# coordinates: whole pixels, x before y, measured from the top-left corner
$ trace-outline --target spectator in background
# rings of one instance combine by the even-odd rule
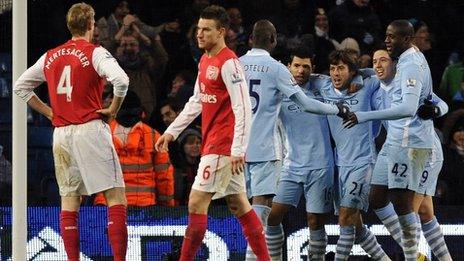
[[[361,56],[361,51],[358,44],[356,40],[352,38],[347,38],[342,41],[338,47],[338,50],[347,50],[350,55],[354,56],[358,64],[358,68],[360,69],[367,68],[371,68],[372,59],[370,55],[368,54],[362,54]]]
[[[352,37],[359,43],[361,52],[362,54],[367,53],[372,53],[374,46],[380,42],[380,36],[381,26],[379,18],[369,4],[370,0],[348,0],[340,5],[333,8],[329,13],[330,31],[335,39],[339,41],[347,37]]]
[[[178,144],[180,145],[179,158],[180,160],[175,168],[174,174],[175,182],[175,198],[179,205],[187,205],[190,192],[192,186],[197,172],[200,160],[201,136],[201,132],[193,128],[189,128],[184,130],[177,140]]]
[[[163,123],[165,124],[165,128],[169,127],[169,126],[175,119],[182,110],[183,106],[180,105],[176,100],[172,99],[167,99],[160,107],[160,111],[162,118]]]
[[[130,88],[140,97],[142,106],[149,117],[155,108],[156,100],[156,84],[163,71],[168,60],[168,56],[161,44],[159,40],[160,39],[153,41],[151,52],[141,51],[139,41],[133,34],[127,34],[121,37],[121,43],[115,56],[129,77],[131,84]]]
[[[159,133],[141,121],[143,112],[140,100],[136,93],[129,90],[117,116],[110,124],[114,144],[120,161],[126,187],[125,189],[128,206],[137,206],[141,207],[155,205],[170,206],[174,206],[174,183],[173,168],[170,163],[168,153],[158,152],[154,151],[154,144],[160,136]],[[106,204],[102,194],[98,194],[95,199],[95,204]]]
[[[0,145],[0,191],[3,191],[0,195],[0,205],[11,205],[11,195],[12,175],[12,167],[11,163],[7,160],[3,153],[3,146]]]
[[[100,30],[97,25],[98,24],[95,24],[94,29],[93,36],[91,42],[95,45],[101,45],[100,38]]]
[[[226,10],[230,18],[230,29],[234,31],[235,33],[237,44],[239,46],[246,46],[248,42],[249,34],[249,33],[245,28],[242,23],[242,16],[240,10],[236,7],[230,7]],[[239,54],[236,55],[240,56]]]
[[[194,75],[190,71],[184,70],[183,70],[178,73],[177,73],[172,82],[171,89],[167,96],[176,100],[183,106],[193,94]]]
[[[457,63],[447,66],[443,73],[441,81],[440,86],[439,92],[446,101],[450,102],[451,106],[451,110],[452,110],[461,106],[464,104],[464,61],[462,58],[461,61]]]
[[[464,176],[462,170],[464,163],[464,109],[460,109],[450,114],[444,123],[443,132],[445,136],[445,146],[443,147],[444,153],[444,163],[438,180],[444,181],[446,185],[441,196],[440,202],[443,204],[456,205],[464,205],[464,196],[461,191],[464,186]],[[444,189],[439,187],[439,191]]]
[[[414,33],[413,44],[418,47],[418,49],[422,52],[428,51],[432,48],[431,44],[430,33],[429,33],[427,24],[423,21],[419,20],[415,18],[412,18],[408,21],[413,25],[414,29]]]
[[[323,8],[317,8],[315,18],[314,34],[315,44],[315,55],[314,59],[315,65],[314,72],[319,73],[328,74],[329,67],[328,62],[328,54],[335,50],[339,48],[340,43],[330,37],[329,32],[329,21],[326,13]]]
[[[248,49],[247,46],[238,42],[237,35],[235,31],[231,29],[228,29],[226,35],[225,40],[227,47],[233,51],[237,56],[241,56],[245,54]]]
[[[144,23],[136,16],[130,14],[130,10],[129,5],[127,1],[120,1],[113,7],[113,11],[107,18],[103,17],[98,20],[97,24],[101,31],[100,34],[100,40],[103,46],[109,50],[110,52],[114,53],[119,44],[120,37],[124,34],[124,31],[130,27],[132,23],[135,23],[143,34],[149,36],[147,37],[152,38],[161,31],[165,24],[157,27],[153,27],[148,25]],[[119,35],[118,39],[115,38],[116,35]]]

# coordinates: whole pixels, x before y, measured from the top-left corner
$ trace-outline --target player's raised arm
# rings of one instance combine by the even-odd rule
[[[420,66],[416,64],[411,64],[408,69],[402,73],[400,81],[402,93],[402,102],[396,106],[393,106],[387,109],[375,111],[363,112],[357,112],[351,115],[356,118],[352,117],[349,122],[357,121],[357,123],[373,120],[394,120],[409,117],[413,117],[418,109],[420,93],[423,85],[423,81],[420,77]]]
[[[286,67],[282,65],[279,69],[277,78],[279,90],[291,88],[295,89],[295,91],[289,95],[289,98],[303,109],[304,111],[317,114],[326,115],[338,115],[347,114],[349,111],[347,107],[328,104],[324,103],[312,98],[308,97],[304,93],[299,87],[297,83],[290,72]],[[289,92],[283,92],[286,94]]]

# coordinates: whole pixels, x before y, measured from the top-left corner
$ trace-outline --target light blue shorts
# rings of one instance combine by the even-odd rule
[[[388,187],[388,171],[389,173],[388,164],[388,157],[386,145],[384,145],[378,155],[377,160],[375,164],[372,176],[371,183],[373,185],[379,185]]]
[[[333,211],[333,194],[334,172],[333,167],[328,168],[311,170],[291,170],[283,167],[276,196],[274,197],[273,202],[289,205],[297,206],[302,195],[304,193],[306,201],[306,211],[309,213],[328,213]]]
[[[368,201],[370,186],[371,179],[373,170],[373,164],[368,163],[364,165],[358,166],[342,166],[338,167],[338,179],[336,179],[336,183],[335,187],[336,191],[334,200],[336,208],[342,207],[359,209],[367,212],[369,206]]]
[[[282,163],[279,159],[274,161],[256,162],[246,162],[245,172],[247,189],[247,194],[248,198],[256,196],[275,195],[277,191],[277,187],[279,180]]]

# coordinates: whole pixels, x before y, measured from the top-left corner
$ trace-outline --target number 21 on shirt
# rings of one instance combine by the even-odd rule
[[[69,65],[64,66],[64,67],[62,72],[60,78],[56,91],[57,91],[57,94],[65,94],[66,96],[66,100],[67,102],[71,102],[71,96],[73,88],[71,84],[71,66]]]

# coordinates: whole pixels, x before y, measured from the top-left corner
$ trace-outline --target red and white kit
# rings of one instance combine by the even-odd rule
[[[13,90],[24,100],[28,101],[34,94],[33,89],[43,82],[47,81],[51,106],[53,113],[52,123],[55,128],[53,138],[53,148],[57,180],[61,196],[88,195],[115,187],[124,187],[121,169],[112,141],[108,125],[102,121],[100,115],[95,111],[102,108],[102,95],[105,78],[114,85],[114,95],[121,97],[125,96],[128,84],[128,77],[108,51],[101,47],[96,46],[84,40],[70,40],[64,44],[48,51],[31,67],[19,78]]]
[[[166,131],[176,138],[201,112],[202,116],[202,157],[193,188],[197,190],[217,193],[213,198],[218,198],[227,195],[245,192],[244,175],[232,175],[229,156],[244,156],[248,140],[251,121],[251,108],[249,95],[244,73],[239,61],[233,51],[225,47],[216,56],[208,57],[205,53],[201,59],[193,96],[189,100],[184,109]]]

